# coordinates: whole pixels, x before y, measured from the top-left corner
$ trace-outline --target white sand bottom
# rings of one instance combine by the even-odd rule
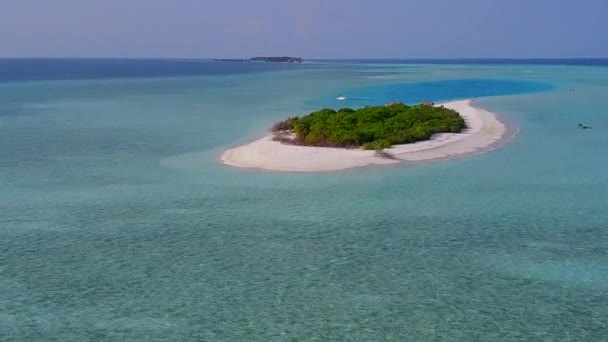
[[[245,145],[226,150],[221,157],[222,162],[227,165],[245,168],[254,168],[281,171],[300,172],[310,172],[331,171],[376,164],[393,164],[402,161],[418,162],[427,160],[450,159],[491,150],[495,143],[502,139],[507,131],[504,124],[498,121],[495,114],[480,108],[474,107],[471,100],[449,102],[442,105],[455,110],[464,118],[468,128],[460,133],[446,133],[436,134],[429,140],[410,144],[396,145],[387,150],[397,159],[388,159],[375,156],[375,152],[366,150],[288,145],[272,140],[272,135],[268,135],[260,139]]]

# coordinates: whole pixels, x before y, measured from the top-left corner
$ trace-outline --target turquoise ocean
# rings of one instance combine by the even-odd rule
[[[319,61],[298,65],[214,62],[202,60],[0,60],[0,341],[608,341],[608,61],[508,61]],[[474,98],[519,132],[510,142],[489,153],[448,161],[384,167],[367,167],[328,173],[288,173],[230,168],[218,162],[221,151],[261,136],[274,121],[325,107],[360,106],[398,100],[412,103],[429,98],[438,101]],[[341,93],[349,98],[344,104],[334,100]],[[578,122],[593,128],[577,129]]]

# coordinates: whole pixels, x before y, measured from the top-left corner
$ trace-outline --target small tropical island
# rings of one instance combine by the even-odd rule
[[[272,56],[268,57],[255,57],[247,59],[214,59],[214,61],[227,62],[255,62],[278,63],[302,63],[303,61],[302,57],[276,56]]]
[[[362,148],[368,150],[382,151],[394,145],[407,144],[430,139],[436,133],[459,133],[467,127],[465,121],[457,111],[441,106],[435,106],[430,102],[411,106],[395,101],[384,106],[367,106],[359,109],[343,108],[337,111],[328,108],[314,112],[302,117],[292,117],[277,123],[272,128],[275,141],[290,144],[306,146],[345,148]],[[389,153],[379,153],[380,156],[389,157]]]
[[[224,164],[242,168],[250,168],[289,172],[317,172],[341,170],[370,165],[386,165],[398,163],[415,163],[425,161],[453,159],[489,151],[507,140],[509,130],[493,113],[475,105],[475,100],[461,100],[436,105],[430,101],[414,105],[408,105],[397,102],[381,106],[369,106],[357,109],[345,108],[337,110],[324,109],[299,117],[291,117],[274,124],[266,136],[243,145],[230,148],[223,152],[221,160]]]

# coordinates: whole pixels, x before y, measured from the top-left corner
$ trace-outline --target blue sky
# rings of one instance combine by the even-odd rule
[[[295,55],[307,58],[381,58],[572,57],[608,57],[608,19],[608,0],[305,0],[0,0],[0,57],[36,56],[91,57],[247,57],[257,55]]]

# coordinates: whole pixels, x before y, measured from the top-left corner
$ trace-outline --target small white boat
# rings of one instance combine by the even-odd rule
[[[341,95],[336,98],[336,99],[340,101],[346,100],[346,97],[342,95]]]

